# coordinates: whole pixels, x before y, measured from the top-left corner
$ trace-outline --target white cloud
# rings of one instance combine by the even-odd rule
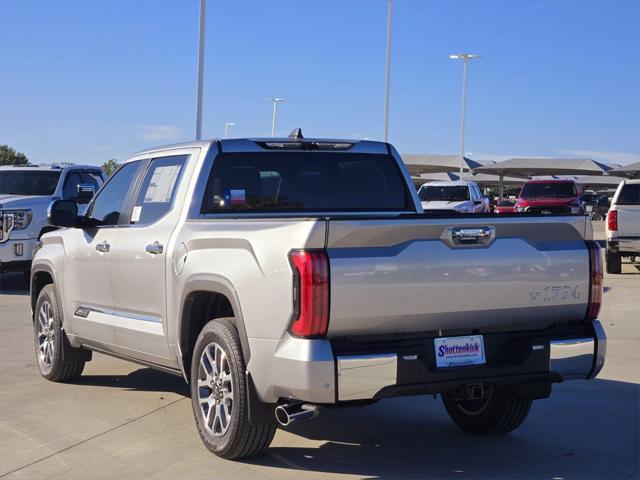
[[[168,125],[146,125],[141,127],[140,138],[147,141],[157,141],[172,140],[178,138],[181,132],[181,129],[177,127]]]
[[[595,160],[624,165],[640,161],[640,153],[624,152],[599,151],[595,150],[566,150],[561,152],[561,153],[573,156],[592,159]]]

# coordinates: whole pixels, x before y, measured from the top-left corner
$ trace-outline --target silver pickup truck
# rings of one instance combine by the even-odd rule
[[[74,201],[60,200],[50,206],[50,223],[63,228],[44,235],[33,262],[31,292],[37,362],[42,375],[53,382],[76,379],[96,351],[183,376],[189,384],[195,421],[203,442],[214,454],[231,459],[257,454],[269,446],[277,426],[315,417],[324,408],[353,406],[402,395],[440,394],[453,421],[465,431],[483,434],[505,433],[518,427],[527,415],[533,400],[549,397],[552,382],[594,378],[603,367],[606,339],[597,317],[602,296],[602,262],[599,246],[591,240],[591,228],[584,216],[425,214],[398,152],[389,144],[369,141],[305,139],[299,131],[287,138],[203,141],[142,151],[125,162],[98,192],[84,215],[78,215]]]

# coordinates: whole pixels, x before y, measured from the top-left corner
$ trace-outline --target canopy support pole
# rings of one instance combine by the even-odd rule
[[[504,186],[504,173],[501,171],[499,174],[499,198],[501,199],[503,198]]]

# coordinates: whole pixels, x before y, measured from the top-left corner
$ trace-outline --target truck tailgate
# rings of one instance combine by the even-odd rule
[[[617,206],[618,216],[618,235],[621,237],[635,237],[640,236],[640,205],[625,205]]]
[[[556,322],[583,320],[586,311],[589,293],[589,255],[583,236],[586,227],[584,217],[546,217],[526,218],[435,218],[329,220],[327,246],[330,263],[331,293],[329,337],[379,334],[509,327],[542,327]]]

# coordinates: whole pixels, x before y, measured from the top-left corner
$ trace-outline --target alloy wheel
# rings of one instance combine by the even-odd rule
[[[55,351],[55,341],[54,318],[53,307],[49,301],[43,301],[37,314],[37,335],[38,359],[44,370],[50,369],[52,364]]]
[[[230,426],[232,413],[234,388],[228,356],[217,342],[211,342],[204,348],[200,358],[197,383],[198,389],[198,401],[205,427],[213,436],[221,436],[225,434]]]

